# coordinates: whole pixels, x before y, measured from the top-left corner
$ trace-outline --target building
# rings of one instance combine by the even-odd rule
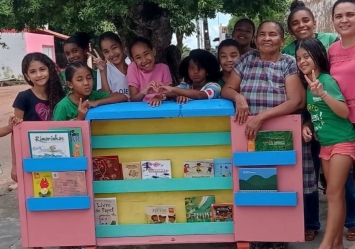
[[[317,22],[317,32],[325,32],[333,33],[335,32],[332,21],[332,7],[336,0],[304,0],[305,3],[307,7],[311,9],[315,16],[315,18]]]

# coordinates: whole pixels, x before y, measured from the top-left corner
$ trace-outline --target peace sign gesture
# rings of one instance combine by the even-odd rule
[[[106,70],[106,62],[103,60],[101,58],[99,54],[96,50],[97,49],[92,50],[94,51],[95,55],[92,54],[88,52],[88,56],[92,57],[93,58],[93,62],[100,71],[102,71]]]
[[[316,77],[314,70],[312,70],[312,80],[310,80],[306,74],[304,77],[307,82],[312,93],[313,94],[317,96],[322,98],[323,97],[326,95],[326,91],[324,91],[323,86]]]
[[[88,104],[88,100],[85,100],[83,104],[82,99],[83,98],[80,98],[78,106],[78,113],[77,120],[85,120],[86,114],[87,113],[89,108]]]

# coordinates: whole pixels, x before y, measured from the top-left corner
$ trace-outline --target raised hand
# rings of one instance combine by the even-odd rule
[[[80,120],[85,120],[85,118],[89,108],[88,104],[88,100],[84,101],[84,103],[83,103],[81,98],[80,98],[78,106],[78,114],[77,119]]]
[[[315,74],[314,70],[312,70],[312,79],[309,79],[307,75],[305,75],[305,79],[307,82],[312,93],[313,94],[319,97],[324,97],[327,93],[328,92],[324,91],[323,86],[316,77]]]
[[[97,49],[92,50],[94,51],[95,55],[92,54],[88,52],[88,56],[92,57],[93,58],[93,62],[100,71],[103,71],[107,69],[107,66],[105,61],[101,59],[100,55],[99,54],[96,50]]]

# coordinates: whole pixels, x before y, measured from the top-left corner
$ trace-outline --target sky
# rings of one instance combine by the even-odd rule
[[[217,37],[219,37],[219,26],[222,25],[228,25],[229,20],[232,16],[228,14],[217,13],[217,14],[216,18],[208,20],[210,38],[212,47],[216,47],[219,43],[217,42],[213,42],[213,40]],[[183,44],[187,46],[191,49],[196,49],[197,47],[197,42],[196,33],[193,33],[192,35],[188,37],[184,37]],[[172,41],[173,42],[171,43],[176,45],[176,38],[174,34]],[[199,26],[202,27],[202,21]]]

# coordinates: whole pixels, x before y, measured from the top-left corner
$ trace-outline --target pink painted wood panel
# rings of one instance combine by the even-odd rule
[[[63,122],[25,122],[15,127],[14,132],[16,160],[18,179],[18,193],[22,243],[23,247],[39,247],[68,246],[96,245],[93,197],[93,181],[92,162],[90,140],[90,129],[89,122],[83,121],[65,121]],[[33,197],[33,192],[32,177],[31,173],[23,173],[22,159],[30,157],[28,137],[28,131],[33,130],[46,130],[56,128],[75,127],[80,127],[82,130],[83,138],[84,154],[88,159],[88,170],[86,174],[87,189],[90,196],[91,208],[87,210],[61,211],[31,212],[27,211],[26,204],[27,197]]]
[[[296,166],[277,167],[278,187],[279,191],[297,191],[297,207],[240,207],[234,206],[234,218],[235,240],[240,241],[278,242],[304,242],[304,221],[303,198],[302,154],[301,137],[301,117],[298,115],[289,115],[270,120],[264,123],[260,130],[293,130],[294,149],[296,150]],[[241,125],[235,123],[231,117],[232,152],[241,151],[247,151],[247,140],[245,136],[245,124]],[[238,167],[233,167],[233,192],[239,191],[238,176]],[[253,117],[249,117],[249,120]]]

